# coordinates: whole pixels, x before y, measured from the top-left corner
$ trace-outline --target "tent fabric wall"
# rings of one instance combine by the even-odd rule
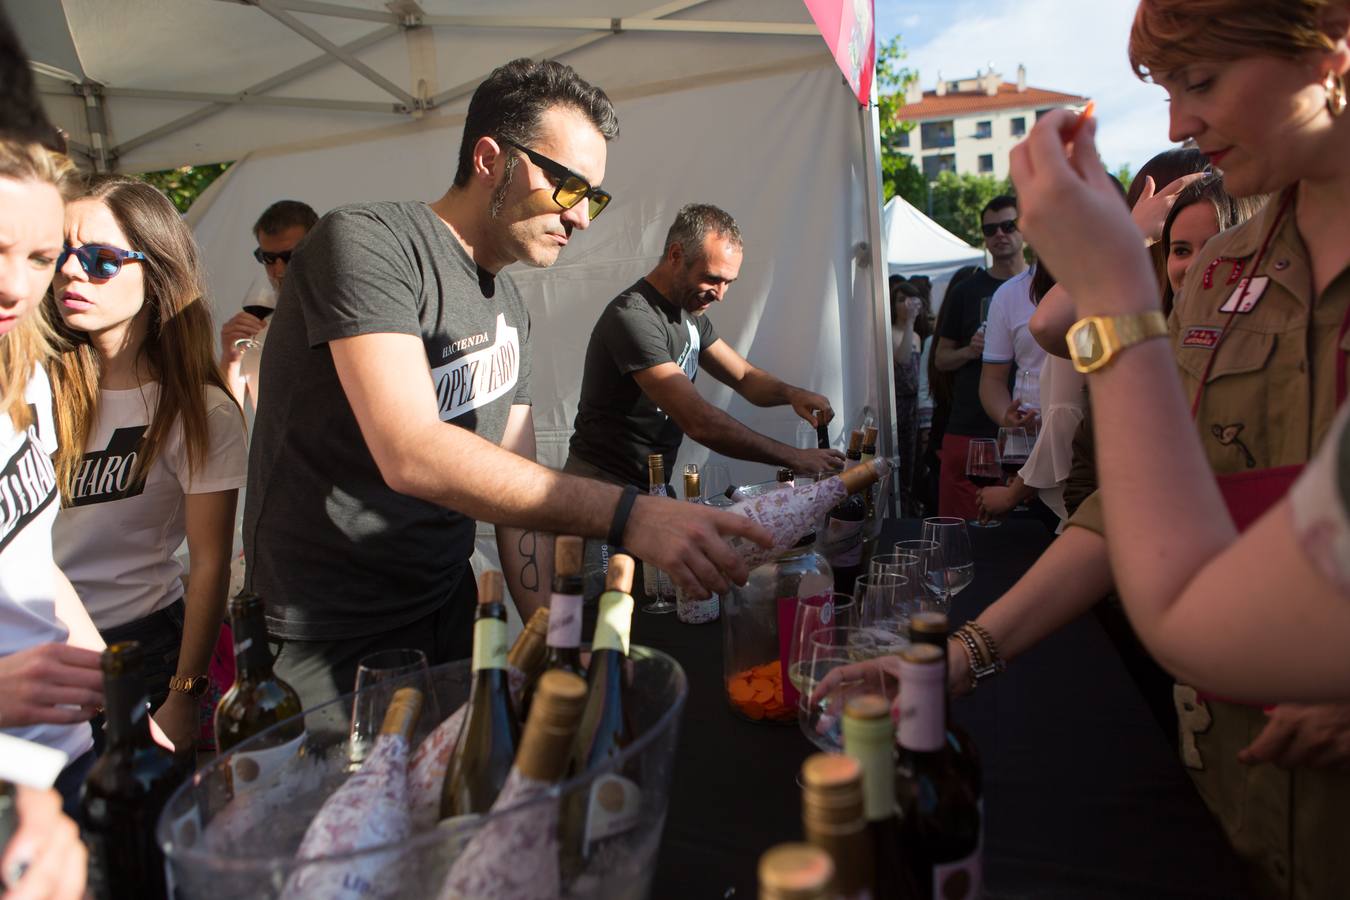
[[[866,203],[859,171],[865,161],[853,104],[840,102],[840,76],[824,53],[809,69],[617,102],[622,136],[611,145],[604,183],[616,198],[604,215],[574,239],[552,269],[509,268],[532,311],[533,395],[540,462],[561,467],[576,408],[586,342],[604,303],[649,270],[659,258],[667,227],[685,202],[714,202],[736,216],[747,244],[740,279],[709,313],[721,337],[754,363],[790,382],[822,391],[846,417],[878,401],[871,340],[871,285],[853,263],[853,248],[867,237]],[[253,154],[233,166],[226,185],[199,201],[194,229],[206,259],[216,320],[232,315],[261,268],[252,260],[251,223],[269,202],[285,197],[303,200],[322,212],[344,203],[373,199],[435,199],[450,182],[460,130],[429,125],[410,132],[406,127],[321,149]],[[704,374],[697,383],[711,402],[758,431],[792,444],[798,420],[788,408],[758,409]],[[764,480],[773,474],[763,465],[724,460],[737,481]],[[709,451],[686,440],[679,462],[705,462]]]

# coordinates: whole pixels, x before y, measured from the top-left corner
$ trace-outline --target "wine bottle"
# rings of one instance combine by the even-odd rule
[[[871,900],[875,866],[872,843],[865,814],[861,764],[853,757],[841,754],[819,753],[808,757],[801,769],[804,833],[807,841],[829,853],[835,868],[834,897],[838,900]]]
[[[818,410],[812,410],[816,415],[819,424],[816,426],[817,434],[818,449],[830,449],[830,440],[828,430],[828,426],[823,420],[822,411]]]
[[[142,649],[137,641],[116,643],[104,650],[100,662],[104,684],[107,747],[86,776],[80,803],[82,836],[89,850],[89,889],[94,898],[167,898],[164,859],[154,834],[160,813],[184,774],[171,753],[152,741]]]
[[[453,864],[440,895],[443,900],[474,900],[490,896],[494,900],[553,900],[562,895],[558,851],[558,802],[538,803],[530,802],[553,787],[564,775],[587,695],[586,683],[576,674],[553,668],[540,676],[513,768],[493,808],[493,813],[531,804],[517,814],[505,813],[491,817],[469,842]]]
[[[896,795],[903,816],[908,867],[919,896],[967,900],[981,895],[981,819],[975,787],[946,751],[944,713],[946,671],[941,650],[929,645],[916,645],[904,650],[900,660],[901,700]]]
[[[372,896],[398,896],[399,850],[364,855],[358,852],[405,841],[413,832],[408,807],[407,765],[411,738],[423,707],[423,693],[415,688],[407,687],[394,691],[373,748],[357,770],[327,799],[307,828],[295,858],[302,863],[293,871],[283,890],[283,898],[323,897],[350,900]],[[303,860],[357,854],[341,863],[303,864]]]
[[[414,829],[420,831],[434,827],[440,818],[441,796],[450,760],[463,730],[463,724],[470,705],[466,703],[458,707],[420,742],[409,764],[409,789],[411,800],[411,813]],[[539,607],[525,624],[508,654],[508,678],[512,700],[516,702],[531,674],[537,675],[542,672],[546,651],[549,611],[547,607]]]
[[[760,857],[758,869],[759,900],[831,900],[831,885],[835,875],[835,868],[828,853],[820,848],[808,843],[787,843],[772,847]]]
[[[729,507],[729,511],[744,515],[767,529],[773,537],[772,546],[767,549],[739,536],[728,537],[727,541],[751,569],[795,546],[802,537],[816,530],[820,518],[843,498],[859,491],[873,483],[885,472],[889,471],[889,464],[882,458],[865,465],[858,465],[848,469],[837,477],[831,477],[819,482],[796,484],[791,490],[773,490]]]
[[[659,606],[652,608],[650,604],[656,603],[673,601],[674,590],[668,575],[658,569],[654,563],[643,561],[643,589],[649,605],[646,609],[650,612],[669,612],[674,610],[673,602],[667,607]],[[649,486],[649,494],[653,496],[669,497],[665,481],[664,459],[661,453],[653,453],[648,456]]]
[[[682,589],[677,589],[676,598],[676,613],[678,620],[686,624],[703,624],[716,621],[720,614],[720,602],[717,594],[712,594],[707,599],[697,600]],[[696,464],[687,464],[684,475],[684,495],[687,502],[702,503],[701,479]]]
[[[605,592],[601,597],[588,674],[588,696],[569,761],[568,777],[579,777],[621,754],[634,738],[624,676],[628,653],[634,601],[630,594],[633,568],[632,558],[618,553],[611,557]],[[597,776],[587,791],[575,791],[565,802],[562,829],[562,861],[564,878],[568,883],[581,871],[604,841],[635,826],[641,800],[635,765]]]
[[[232,792],[237,795],[240,790],[268,783],[277,771],[299,752],[304,740],[305,728],[300,697],[290,685],[275,675],[267,637],[263,599],[255,594],[242,592],[230,600],[229,609],[233,635],[236,672],[234,683],[217,704],[214,725],[217,749],[221,753],[285,720],[292,720],[270,734],[266,747],[256,747],[248,752],[238,752],[227,757]]]
[[[519,740],[519,725],[510,696],[507,676],[506,619],[501,572],[489,571],[480,577],[472,659],[473,682],[466,723],[447,772],[441,796],[441,818],[485,813],[490,809],[509,774]]]
[[[944,721],[946,725],[946,744],[956,766],[972,784],[977,799],[982,799],[982,769],[977,750],[971,737],[963,728],[954,722],[950,714],[950,695],[944,690]],[[942,655],[943,673],[947,672],[949,621],[944,613],[929,611],[919,611],[910,617],[909,638],[912,645],[930,645],[936,647]]]
[[[843,727],[844,748],[846,753],[859,761],[862,771],[865,813],[874,863],[871,892],[875,899],[926,896],[912,894],[913,882],[904,860],[907,852],[895,790],[895,751],[889,704],[883,696],[868,694],[853,698],[845,705]]]
[[[863,571],[863,551],[864,527],[867,517],[866,490],[849,495],[830,512],[825,532],[826,557],[835,574],[835,591],[852,594],[856,579]],[[846,454],[845,471],[862,467],[861,452],[863,432],[855,429],[851,434]]]
[[[523,719],[528,719],[529,710],[538,681],[545,671],[562,670],[584,678],[585,671],[581,661],[580,649],[582,626],[583,584],[582,579],[583,539],[575,536],[560,535],[555,538],[553,592],[550,600],[546,652],[541,671],[523,687],[519,706]]]

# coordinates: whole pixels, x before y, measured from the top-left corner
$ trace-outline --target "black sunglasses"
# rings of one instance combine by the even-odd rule
[[[105,280],[117,276],[126,261],[143,261],[147,258],[143,252],[126,250],[108,245],[86,244],[78,248],[65,244],[57,262],[57,271],[61,270],[69,257],[74,256],[79,262],[83,271],[90,277]]]
[[[586,179],[572,170],[545,156],[506,138],[501,138],[502,143],[510,145],[523,153],[538,167],[560,181],[553,194],[554,201],[564,210],[574,208],[582,199],[589,199],[588,213],[590,219],[594,219],[604,210],[613,197],[604,190],[592,187]]]
[[[260,263],[264,265],[270,265],[279,260],[285,263],[289,264],[294,251],[290,250],[273,253],[264,251],[260,248],[255,248],[253,252],[254,258]]]
[[[1010,234],[1018,230],[1017,222],[1015,219],[996,223],[986,223],[981,226],[981,231],[985,237],[992,237],[1000,230],[1005,234]]]

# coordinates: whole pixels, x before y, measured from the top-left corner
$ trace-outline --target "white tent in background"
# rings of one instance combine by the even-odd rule
[[[903,276],[926,275],[933,284],[934,312],[941,302],[947,283],[954,272],[967,265],[984,265],[985,255],[982,249],[972,247],[931,219],[901,197],[896,196],[886,203],[882,217],[886,243],[886,257],[890,274]]]
[[[561,465],[576,408],[585,343],[604,303],[652,267],[677,208],[689,201],[714,202],[737,217],[747,242],[740,280],[711,316],[719,333],[749,359],[787,380],[824,392],[846,420],[876,409],[886,453],[892,437],[890,342],[881,241],[875,110],[860,110],[803,3],[776,0],[394,0],[1,0],[34,62],[49,113],[73,137],[72,149],[99,166],[131,172],[231,159],[238,162],[197,203],[189,217],[206,259],[216,319],[233,315],[258,271],[249,226],[266,205],[283,197],[306,201],[322,212],[340,204],[371,199],[435,199],[451,181],[467,102],[474,87],[498,64],[519,56],[560,58],[615,99],[622,133],[610,150],[604,185],[616,198],[610,209],[547,270],[512,269],[533,316],[533,409],[542,463]],[[797,420],[787,409],[760,410],[706,376],[698,383],[710,400],[760,432],[793,443]],[[769,477],[761,465],[731,463],[732,478],[744,482]],[[680,461],[704,461],[708,451],[687,441]]]

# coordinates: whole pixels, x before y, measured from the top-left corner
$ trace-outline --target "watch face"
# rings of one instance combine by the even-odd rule
[[[1103,347],[1098,330],[1095,322],[1083,322],[1071,330],[1068,335],[1073,353],[1079,363],[1085,365],[1090,365],[1100,360],[1103,353]]]

